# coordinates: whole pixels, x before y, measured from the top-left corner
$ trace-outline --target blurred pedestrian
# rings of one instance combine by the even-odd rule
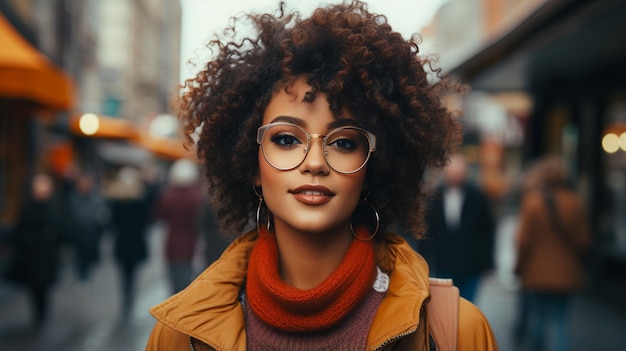
[[[120,270],[122,298],[122,310],[124,317],[130,316],[134,303],[135,288],[138,268],[148,257],[147,231],[151,222],[152,198],[146,190],[138,170],[131,167],[123,167],[118,172],[114,181],[108,186],[106,194],[109,199],[111,208],[111,225],[114,238],[114,255]]]
[[[62,217],[59,211],[59,206],[55,192],[55,184],[53,178],[47,174],[41,173],[34,176],[30,183],[29,195],[17,221],[10,240],[13,246],[14,254],[14,259],[8,273],[9,280],[25,287],[28,292],[33,314],[33,320],[36,327],[41,327],[49,315],[49,302],[52,289],[57,280],[60,262],[60,252],[66,238]]]
[[[188,159],[180,159],[173,163],[170,169],[168,183],[162,190],[156,202],[154,209],[154,218],[166,225],[165,250],[165,258],[167,262],[170,286],[172,293],[177,293],[189,284],[194,277],[193,264],[200,232],[204,206],[206,198],[198,180],[198,167],[194,162]]]
[[[77,287],[82,290],[88,282],[92,269],[98,262],[100,258],[100,245],[102,236],[110,220],[111,215],[108,203],[97,186],[93,174],[82,172],[75,175],[73,187],[69,191],[67,202],[68,206],[67,230],[74,250],[75,269],[78,283]]]
[[[139,170],[141,182],[143,184],[144,194],[144,198],[147,204],[151,204],[148,206],[154,206],[159,195],[162,189],[164,181],[162,178],[162,174],[156,166],[152,163],[144,163]]]
[[[568,316],[571,297],[581,286],[584,280],[584,261],[591,239],[588,217],[583,202],[568,182],[565,164],[557,155],[546,155],[536,162],[528,171],[519,217],[519,225],[516,237],[518,256],[516,272],[520,278],[522,290],[518,322],[520,330],[527,326],[531,350],[569,350],[568,339]]]
[[[202,235],[204,258],[203,256],[205,267],[210,265],[217,260],[228,246],[233,240],[233,238],[226,235],[219,230],[219,223],[213,208],[209,200],[203,202],[202,228],[201,229]]]
[[[460,295],[473,302],[482,276],[493,269],[495,232],[496,225],[490,202],[485,193],[469,179],[467,162],[464,156],[460,154],[451,155],[449,164],[444,168],[442,182],[437,188],[432,200],[428,215],[427,237],[418,244],[418,249],[430,264],[432,276],[453,279],[455,285],[459,287]]]

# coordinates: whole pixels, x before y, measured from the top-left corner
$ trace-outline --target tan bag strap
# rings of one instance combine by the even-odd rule
[[[430,300],[426,305],[426,313],[431,334],[437,347],[437,351],[457,351],[459,316],[459,302],[460,296],[459,289],[453,285],[452,279],[429,278],[430,284]]]

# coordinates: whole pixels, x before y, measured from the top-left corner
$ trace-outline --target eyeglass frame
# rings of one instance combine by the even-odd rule
[[[311,146],[311,141],[313,137],[322,139],[322,149],[325,160],[329,167],[341,174],[353,174],[363,169],[370,159],[372,153],[376,151],[376,136],[372,133],[362,128],[354,126],[343,126],[332,129],[326,134],[313,134],[309,133],[301,127],[296,124],[287,122],[275,122],[260,126],[257,130],[256,141],[258,143],[264,158],[272,167],[278,170],[285,171],[292,170],[298,167],[305,161]],[[292,126],[301,130],[307,136],[307,142],[304,155],[301,161],[293,167],[287,168],[281,168],[277,167],[269,161],[265,153],[262,143],[263,138],[267,130],[274,126],[278,126],[280,125]],[[327,157],[326,142],[327,137],[342,129],[356,130],[364,133],[368,141],[369,150],[366,158],[361,166],[355,170],[348,172],[338,170],[329,162]]]

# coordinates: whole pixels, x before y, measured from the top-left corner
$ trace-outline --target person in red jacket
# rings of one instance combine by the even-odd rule
[[[145,348],[151,350],[431,350],[431,331],[425,307],[431,298],[427,263],[400,236],[387,231],[395,225],[417,235],[423,233],[424,173],[429,166],[442,167],[460,139],[460,123],[442,103],[441,96],[452,85],[445,79],[433,84],[426,71],[429,61],[419,56],[417,43],[392,30],[384,16],[370,12],[365,2],[357,1],[321,6],[307,19],[281,5],[272,13],[248,14],[231,22],[234,26],[208,44],[216,55],[194,79],[188,80],[175,106],[191,142],[197,140],[198,158],[202,163],[212,204],[223,231],[239,236],[218,259],[183,290],[150,310],[157,321]],[[459,303],[458,350],[497,350],[497,346],[487,320],[474,305],[462,298]],[[238,25],[251,23],[255,32],[243,31]],[[243,38],[236,37],[241,33],[255,33]]]
[[[168,183],[158,196],[153,213],[155,220],[165,225],[166,229],[165,248],[165,257],[167,262],[169,278],[172,293],[176,293],[188,285],[194,277],[193,262],[198,241],[206,198],[198,180],[198,167],[194,162],[188,159],[180,159],[173,163],[170,169]]]

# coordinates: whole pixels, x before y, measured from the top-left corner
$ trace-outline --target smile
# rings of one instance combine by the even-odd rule
[[[326,203],[330,201],[334,195],[332,192],[324,187],[302,187],[295,189],[291,190],[290,192],[296,200],[302,203],[309,205],[321,205]]]

